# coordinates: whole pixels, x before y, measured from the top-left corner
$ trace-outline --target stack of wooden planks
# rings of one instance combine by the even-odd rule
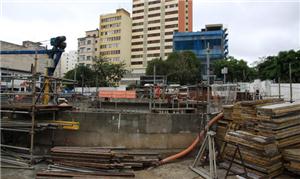
[[[282,154],[283,154],[283,157],[286,162],[284,165],[288,170],[297,174],[300,175],[300,150],[299,148],[297,149],[285,149]]]
[[[280,150],[293,147],[298,147],[299,149],[300,143],[300,103],[290,103],[286,103],[276,104],[264,106],[257,109],[258,115],[259,124],[257,128],[259,134],[265,136],[274,136],[278,144]]]
[[[39,177],[43,176],[52,177],[60,177],[67,176],[71,177],[82,176],[113,176],[134,177],[132,170],[137,169],[143,169],[152,166],[158,165],[159,157],[157,153],[150,152],[136,151],[132,151],[124,149],[117,149],[97,147],[55,147],[51,149],[51,156],[48,157],[48,159],[52,164],[48,166],[48,170],[38,172],[37,175]]]
[[[270,178],[278,175],[282,173],[283,168],[281,160],[281,156],[276,145],[276,141],[274,137],[266,137],[258,135],[253,134],[245,131],[238,130],[236,131],[228,131],[225,137],[225,139],[228,143],[224,150],[223,156],[227,161],[221,165],[226,168],[229,166],[229,162],[233,157],[237,144],[240,148],[241,154],[248,172],[248,177],[253,178],[270,177]],[[242,166],[242,162],[239,155],[235,155],[234,164],[232,170],[235,171],[242,171],[243,167]]]
[[[264,99],[262,100],[248,101],[244,101],[240,102],[241,110],[241,117],[243,122],[241,123],[240,124],[242,129],[255,134],[257,132],[256,128],[258,124],[257,115],[257,108],[258,108],[265,105],[277,103],[282,103],[282,99]]]
[[[225,136],[228,129],[229,124],[231,124],[232,120],[232,116],[231,116],[233,109],[233,105],[224,105],[223,108],[223,112],[224,116],[223,119],[219,120],[217,124],[216,133],[216,137],[222,140],[217,140],[217,143],[220,147],[223,141]]]

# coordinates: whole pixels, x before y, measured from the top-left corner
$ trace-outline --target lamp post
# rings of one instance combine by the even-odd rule
[[[208,123],[209,120],[210,108],[210,59],[209,55],[210,51],[209,42],[207,44],[206,55],[207,71],[206,75],[207,73],[207,113],[206,118]]]

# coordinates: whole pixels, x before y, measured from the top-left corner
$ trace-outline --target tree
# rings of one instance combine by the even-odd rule
[[[78,86],[80,87],[85,86],[94,86],[95,84],[95,80],[92,79],[94,79],[96,75],[94,71],[90,68],[87,66],[83,65],[79,65],[74,69],[69,71],[65,74],[65,78],[68,79],[74,80],[75,73],[76,73],[76,77],[75,78],[78,83],[77,87]],[[69,84],[71,85],[67,85],[68,88],[73,88],[73,85]]]
[[[189,51],[186,51],[182,52],[174,52],[169,55],[166,61],[164,61],[161,59],[154,59],[148,63],[146,71],[147,76],[148,75],[153,75],[153,70],[154,64],[156,67],[156,74],[159,75],[163,75],[167,76],[168,81],[174,83],[178,83],[182,85],[189,84],[194,84],[200,81],[201,79],[201,64],[200,60],[198,60],[193,52]]]
[[[149,75],[153,75],[154,67],[155,65],[156,67],[156,75],[163,75],[167,74],[167,70],[166,63],[160,58],[156,58],[148,62],[146,70],[146,74]]]
[[[99,86],[115,86],[127,72],[127,71],[125,68],[125,64],[123,63],[113,63],[109,62],[109,60],[101,56],[94,59],[93,69],[96,74],[96,79],[94,79]]]
[[[289,63],[291,63],[292,69],[292,82],[300,82],[300,50],[296,51],[292,50],[288,51],[282,51],[277,54],[279,55],[273,56],[269,56],[262,59],[261,61],[257,62],[257,64],[256,68],[258,72],[259,77],[263,80],[269,79],[278,81],[279,77],[281,82],[289,82]]]
[[[212,65],[214,73],[217,77],[218,78],[223,78],[223,74],[221,74],[221,70],[222,68],[227,67],[228,69],[228,74],[226,74],[226,77],[227,81],[233,82],[250,81],[254,80],[256,77],[256,72],[255,68],[253,68],[249,67],[246,61],[242,60],[238,60],[231,56],[224,60],[218,60],[214,61]]]
[[[94,63],[92,67],[84,65],[80,65],[78,66],[74,69],[69,71],[65,74],[65,78],[74,80],[73,79],[76,72],[76,79],[79,87],[86,86],[91,87],[100,86],[105,87],[110,86],[114,86],[120,81],[123,76],[127,71],[125,68],[125,64],[123,63],[116,63],[116,64],[109,62],[107,58],[102,57],[98,57],[94,59],[93,58]],[[68,88],[73,88],[73,85],[67,85]]]

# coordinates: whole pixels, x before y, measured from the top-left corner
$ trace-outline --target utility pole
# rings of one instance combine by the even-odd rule
[[[75,92],[75,88],[76,84],[75,86],[76,82],[77,70],[77,64],[75,64],[74,77],[74,94]]]
[[[157,84],[156,83],[156,65],[154,63],[153,74],[153,79],[154,77],[153,81],[153,85]]]
[[[210,107],[210,59],[209,55],[210,51],[209,42],[207,44],[206,55],[207,71],[207,113],[206,118],[207,116],[207,122],[209,121]]]
[[[290,103],[293,103],[292,94],[292,71],[291,62],[289,62],[289,74],[290,88]]]
[[[82,88],[82,96],[84,92],[84,74],[81,74],[81,78],[82,82],[81,84]]]

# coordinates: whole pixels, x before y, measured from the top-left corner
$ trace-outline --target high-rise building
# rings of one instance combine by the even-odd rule
[[[205,28],[198,32],[178,32],[174,33],[173,44],[173,50],[176,51],[190,51],[194,52],[197,57],[201,62],[203,65],[207,65],[206,64],[207,49],[209,45],[210,52],[209,50],[209,56],[211,61],[223,59],[228,55],[228,35],[227,28],[226,28],[221,24],[210,24],[205,26]]]
[[[115,13],[106,14],[100,16],[100,41],[99,45],[100,49],[100,55],[110,60],[110,62],[117,63],[125,63],[128,68],[130,64],[131,42],[131,27],[132,23],[131,22],[130,13],[124,9],[120,8],[122,9],[117,9]]]
[[[58,64],[55,70],[54,75],[55,76],[60,78],[64,77],[65,74],[69,71],[74,69],[78,61],[78,52],[76,51],[70,51],[62,54],[61,59]]]
[[[78,63],[81,64],[88,65],[92,65],[93,63],[93,59],[99,55],[99,30],[97,29],[95,30],[86,31],[86,36],[81,38],[78,38]]]
[[[133,71],[133,73],[144,73],[148,62],[154,58],[160,58],[165,59],[172,52],[173,46],[173,32],[177,31],[181,32],[192,31],[192,0],[133,0],[132,25],[132,33],[131,56],[131,68]]]

